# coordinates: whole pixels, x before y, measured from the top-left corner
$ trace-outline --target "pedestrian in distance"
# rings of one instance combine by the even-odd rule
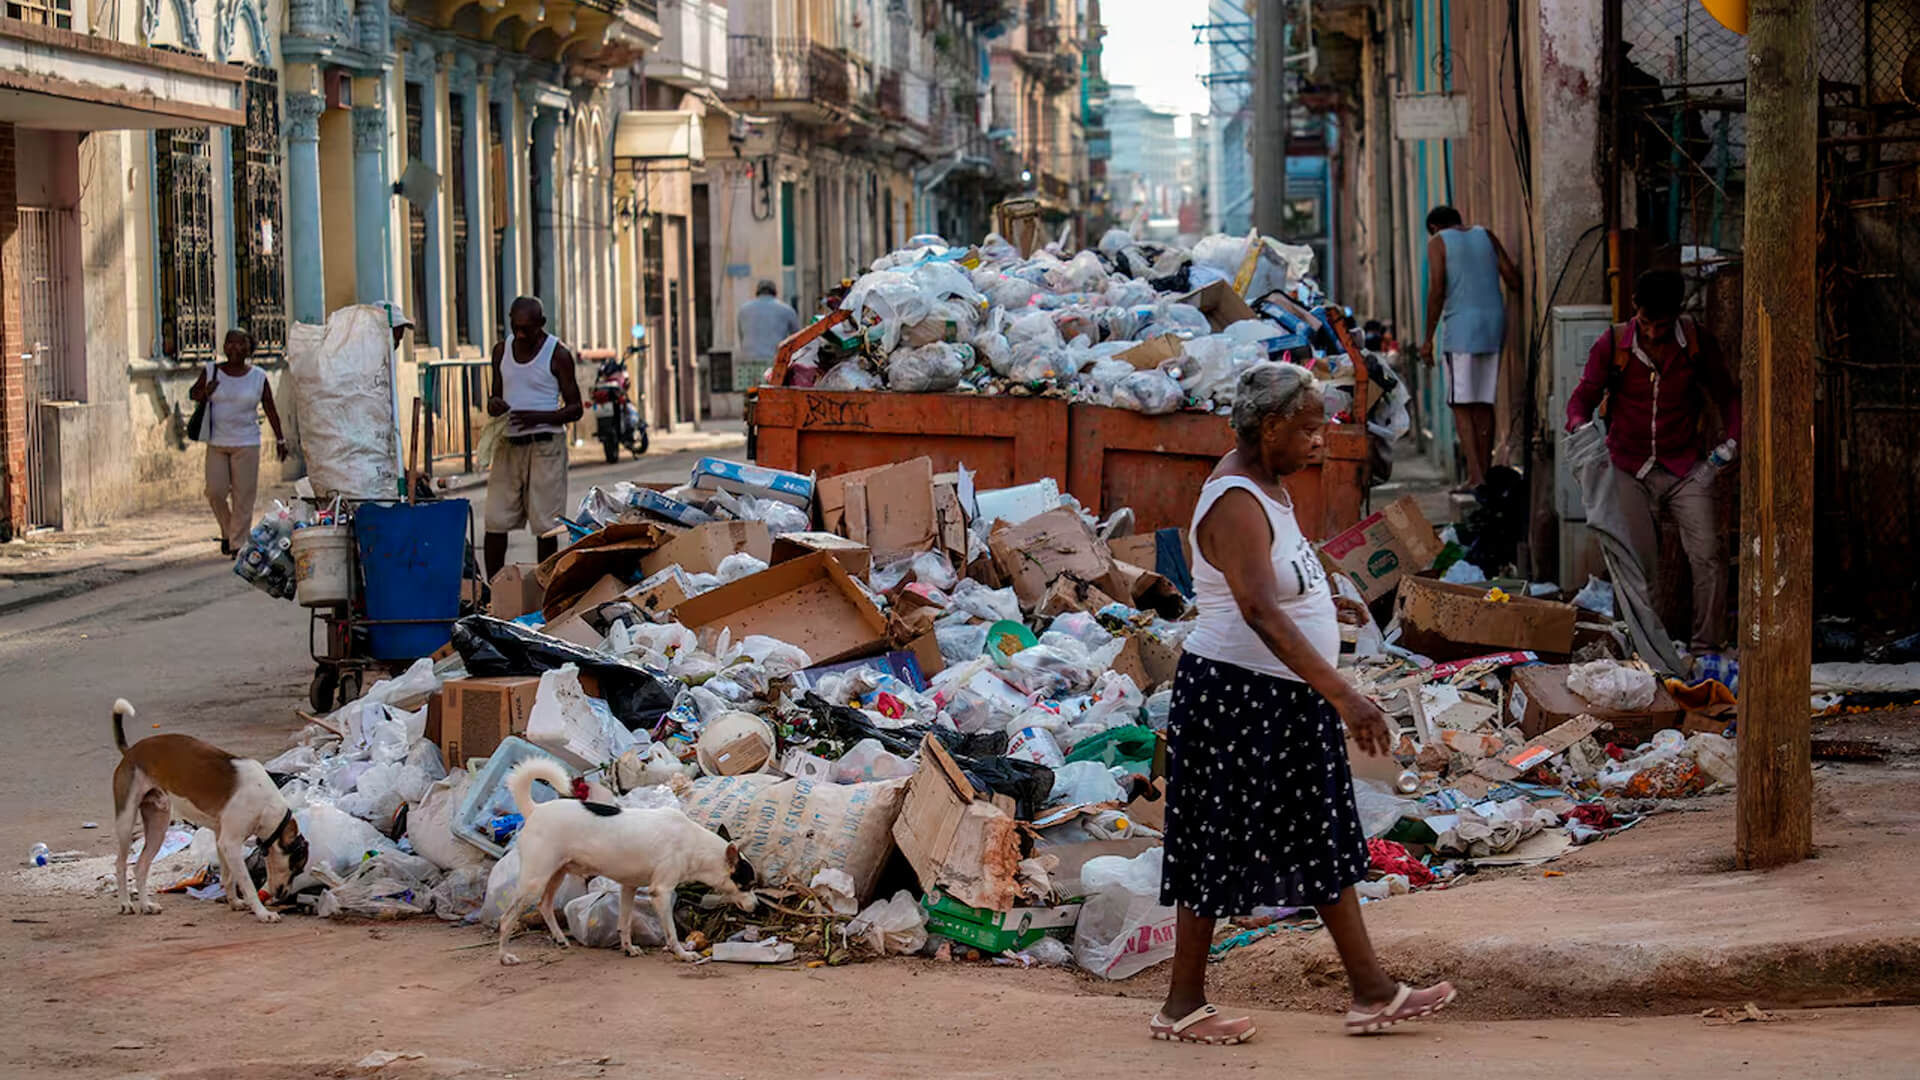
[[[230,329],[223,340],[224,361],[205,365],[189,392],[190,399],[205,406],[199,438],[206,443],[205,491],[219,529],[222,554],[232,556],[243,547],[251,527],[257,492],[261,442],[258,415],[263,411],[272,429],[279,459],[286,460],[288,447],[265,372],[250,362],[257,344],[246,330]]]
[[[572,353],[546,330],[547,320],[540,300],[523,296],[513,301],[509,313],[510,337],[494,345],[491,356],[492,392],[486,409],[491,417],[507,416],[507,429],[493,458],[488,478],[484,525],[484,562],[489,582],[504,567],[510,531],[525,526],[534,533],[538,558],[543,560],[558,550],[558,536],[548,535],[559,527],[567,493],[569,448],[565,428],[584,414]]]
[[[1728,567],[1719,522],[1718,492],[1724,471],[1736,460],[1741,428],[1740,390],[1713,337],[1681,311],[1685,297],[1685,279],[1674,270],[1650,270],[1639,275],[1633,291],[1634,319],[1615,325],[1592,346],[1581,380],[1568,399],[1566,429],[1570,433],[1604,412],[1608,458],[1618,474],[1610,487],[1617,512],[1628,521],[1630,535],[1657,538],[1663,520],[1670,516],[1689,563],[1692,589],[1690,652],[1696,655],[1721,651],[1727,644]],[[1657,545],[1636,553],[1649,581],[1655,579]],[[1716,425],[1709,404],[1719,411]]]
[[[1391,740],[1385,714],[1336,670],[1341,623],[1364,617],[1359,602],[1335,597],[1315,550],[1298,525],[1284,478],[1307,465],[1322,449],[1324,421],[1323,393],[1308,369],[1285,363],[1261,363],[1240,376],[1230,421],[1238,440],[1202,488],[1192,521],[1193,577],[1198,619],[1177,669],[1169,722],[1167,798],[1161,904],[1178,908],[1169,995],[1149,1026],[1155,1039],[1214,1044],[1243,1043],[1255,1033],[1251,1018],[1226,1016],[1206,1001],[1205,976],[1216,920],[1268,907],[1315,907],[1331,934],[1348,976],[1354,1001],[1344,1020],[1348,1034],[1367,1034],[1437,1011],[1453,999],[1455,990],[1445,981],[1418,991],[1391,979],[1373,952],[1353,885],[1364,879],[1371,864],[1353,793],[1347,750],[1348,734],[1368,755],[1388,754]]]
[[[757,285],[755,298],[742,304],[736,314],[736,327],[741,368],[758,376],[773,364],[779,344],[800,329],[801,324],[795,309],[778,298],[776,286],[769,280],[762,280]]]
[[[1438,205],[1428,214],[1428,284],[1425,346],[1419,350],[1428,365],[1440,357],[1444,365],[1447,393],[1465,463],[1466,482],[1456,493],[1469,492],[1483,484],[1492,459],[1495,437],[1495,408],[1507,319],[1502,284],[1517,297],[1522,286],[1518,269],[1495,236],[1483,226],[1467,226],[1456,208]]]

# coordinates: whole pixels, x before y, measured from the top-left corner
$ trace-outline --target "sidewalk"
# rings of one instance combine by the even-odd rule
[[[39,532],[0,546],[0,616],[39,604],[60,600],[126,577],[190,563],[223,561],[210,510],[197,490],[176,504],[148,511],[100,527]],[[739,455],[746,444],[744,420],[709,421],[702,430],[654,435],[647,456],[637,460],[623,451],[619,465],[605,465],[603,447],[592,439],[570,449],[572,468],[628,469],[686,454]],[[436,477],[436,486],[450,494],[484,487],[485,472]],[[264,484],[256,502],[256,513],[293,497],[292,483]]]

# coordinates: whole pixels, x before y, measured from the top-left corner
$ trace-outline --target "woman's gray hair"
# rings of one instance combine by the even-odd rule
[[[1309,403],[1321,385],[1308,368],[1293,363],[1268,361],[1253,365],[1239,377],[1229,422],[1237,436],[1244,441],[1256,440],[1264,421],[1270,417],[1285,419],[1296,414]]]

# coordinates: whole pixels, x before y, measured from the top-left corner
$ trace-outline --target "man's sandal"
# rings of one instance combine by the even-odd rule
[[[1348,1035],[1363,1035],[1374,1034],[1405,1021],[1426,1017],[1439,1011],[1455,999],[1457,992],[1449,982],[1442,981],[1430,987],[1416,990],[1404,984],[1399,985],[1394,996],[1388,1004],[1371,1009],[1354,1006],[1345,1015],[1345,1028]]]
[[[1154,1039],[1158,1040],[1215,1045],[1233,1045],[1246,1042],[1254,1036],[1256,1029],[1251,1018],[1242,1016],[1231,1018],[1222,1016],[1213,1004],[1203,1006],[1177,1021],[1169,1021],[1157,1012],[1150,1022],[1150,1030]]]

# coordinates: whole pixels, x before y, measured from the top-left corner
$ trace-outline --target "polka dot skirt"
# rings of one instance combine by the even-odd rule
[[[1164,870],[1159,901],[1164,905],[1184,904],[1203,917],[1230,917],[1273,906],[1305,907],[1332,904],[1347,887],[1364,879],[1370,861],[1355,804],[1342,724],[1331,704],[1303,682],[1270,676],[1188,654],[1180,662],[1171,702]]]

